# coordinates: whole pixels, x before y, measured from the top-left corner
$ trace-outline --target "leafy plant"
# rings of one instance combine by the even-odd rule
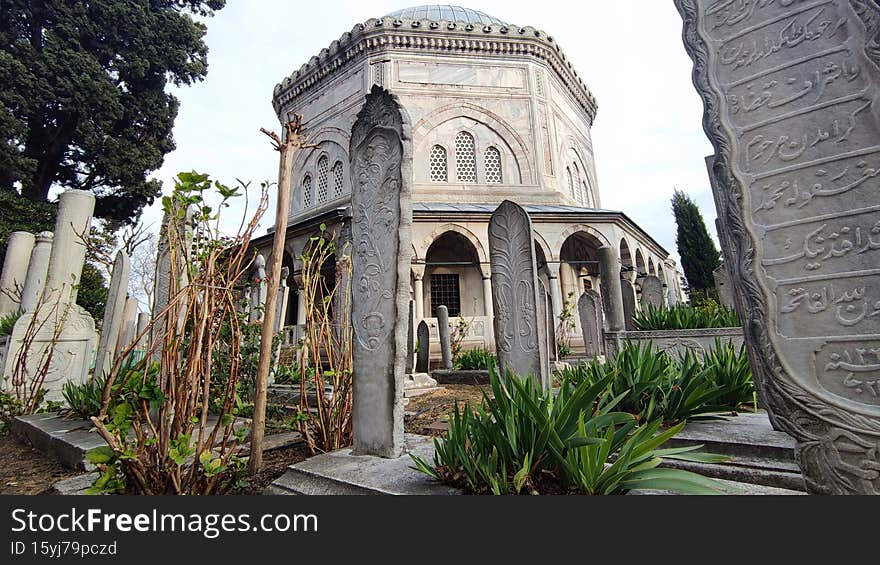
[[[180,174],[173,193],[162,200],[168,219],[169,298],[167,304],[144,331],[153,335],[148,353],[138,360],[130,355],[143,335],[118,355],[105,383],[100,413],[90,419],[108,445],[90,452],[89,458],[101,470],[92,492],[132,492],[140,494],[222,494],[236,487],[244,471],[244,461],[236,454],[247,435],[247,427],[238,420],[238,410],[243,404],[240,394],[242,331],[236,295],[249,268],[249,243],[268,204],[267,185],[263,185],[256,212],[234,238],[220,234],[220,210],[229,207],[231,199],[241,195],[240,187],[228,187],[194,172]],[[228,374],[220,387],[212,386],[212,378],[220,361]],[[217,207],[208,203],[209,196],[220,199]],[[212,409],[217,418],[208,420]]]
[[[744,350],[738,356],[732,349],[733,345],[723,346],[720,341],[715,344],[721,351],[713,350],[701,358],[690,352],[676,359],[649,343],[626,342],[615,358],[603,364],[595,362],[561,370],[563,379],[593,382],[609,379],[611,394],[620,397],[619,409],[634,415],[642,422],[658,419],[671,424],[690,419],[709,418],[709,414],[736,410],[741,403],[748,402],[752,397],[751,375]]]
[[[683,304],[670,307],[658,307],[650,305],[633,314],[633,321],[637,330],[644,331],[698,329],[740,327],[740,319],[735,310],[727,308],[710,299],[705,299],[700,305],[693,305]]]
[[[0,317],[0,338],[11,335],[15,324],[22,315],[23,311],[16,311]]]
[[[72,381],[65,382],[62,389],[62,395],[67,406],[67,411],[78,418],[87,420],[93,416],[97,416],[100,413],[103,400],[104,379],[100,378],[91,378],[82,383],[76,383]]]
[[[543,390],[530,379],[524,379],[510,373],[502,380],[494,363],[490,370],[492,397],[485,393],[480,406],[456,407],[450,418],[450,427],[446,439],[436,439],[433,463],[411,454],[416,469],[440,481],[478,493],[504,494],[523,493],[538,494],[541,489],[557,489],[585,494],[624,494],[632,488],[661,488],[674,491],[705,494],[718,491],[717,483],[690,472],[657,468],[664,457],[706,461],[722,461],[722,457],[690,453],[697,447],[663,450],[657,449],[679,429],[658,434],[659,421],[639,427],[633,416],[616,410],[620,398],[611,394],[610,375],[595,382],[563,378],[558,393]]]
[[[454,366],[455,370],[486,370],[497,361],[496,356],[490,351],[484,348],[477,348],[461,352],[454,360]]]
[[[299,355],[300,387],[300,413],[304,416],[297,420],[298,429],[303,434],[312,453],[327,452],[352,445],[352,332],[350,322],[347,318],[350,312],[350,290],[342,284],[350,284],[351,262],[349,253],[339,253],[333,240],[325,236],[326,226],[321,224],[321,235],[312,238],[300,259],[302,263],[302,289],[306,314],[304,336]],[[324,277],[325,270],[332,256],[336,256],[336,271],[342,276]],[[310,398],[309,392],[318,391]],[[340,314],[335,318],[334,309]]]
[[[718,398],[719,403],[729,406],[735,406],[754,400],[755,389],[750,365],[744,343],[738,350],[731,341],[725,342],[717,337],[714,347],[703,355],[702,361],[707,375],[723,392]]]

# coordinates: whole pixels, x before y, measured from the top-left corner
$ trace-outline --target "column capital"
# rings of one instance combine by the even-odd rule
[[[491,268],[490,263],[482,263],[479,265],[480,269],[482,278],[485,281],[491,279]]]
[[[411,268],[415,281],[419,281],[423,280],[425,273],[425,264],[417,264],[413,263]]]
[[[556,261],[557,262],[547,262],[546,265],[549,279],[558,279],[560,274],[560,262]]]

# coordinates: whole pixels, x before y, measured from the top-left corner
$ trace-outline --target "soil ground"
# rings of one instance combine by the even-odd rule
[[[15,440],[9,433],[0,436],[0,495],[34,495],[47,493],[56,482],[78,475],[83,472],[69,469],[38,451]],[[479,404],[482,399],[482,390],[489,390],[489,386],[463,385],[446,385],[439,390],[409,400],[406,410],[405,428],[407,433],[426,434],[426,427],[439,421],[446,421],[457,402],[460,406],[466,403]],[[284,473],[288,466],[304,460],[311,455],[304,443],[266,452],[264,456],[264,469],[242,494],[260,494],[273,481]],[[442,431],[432,431],[433,435],[440,435]]]
[[[439,435],[439,431],[427,432],[425,428],[438,421],[446,421],[449,414],[453,412],[456,402],[460,407],[467,403],[479,405],[483,398],[482,390],[491,391],[490,386],[464,385],[443,385],[442,389],[410,399],[405,409],[407,414],[405,418],[405,432],[424,435]]]
[[[78,475],[82,472],[71,470],[29,446],[17,442],[11,434],[5,434],[0,437],[0,495],[33,495],[45,493],[58,481]]]

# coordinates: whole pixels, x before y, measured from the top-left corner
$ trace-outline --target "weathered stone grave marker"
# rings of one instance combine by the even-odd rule
[[[11,232],[7,239],[7,248],[2,271],[0,275],[0,316],[15,312],[20,308],[21,292],[25,284],[29,263],[35,243],[35,235],[22,231]]]
[[[441,365],[443,369],[448,371],[453,369],[453,361],[449,323],[448,307],[444,305],[439,305],[437,309],[438,334],[441,353]]]
[[[764,397],[778,424],[797,440],[798,459],[810,492],[880,494],[880,283],[880,239],[877,232],[876,194],[880,185],[880,89],[880,54],[876,48],[880,9],[874,2],[835,0],[820,2],[718,2],[714,0],[675,0],[684,21],[684,45],[695,62],[694,82],[705,103],[705,131],[716,149],[714,171],[724,252],[737,300],[750,320],[744,325],[754,372],[763,376]]]
[[[112,271],[96,358],[94,376],[100,379],[108,374],[114,361],[117,350],[117,341],[124,324],[124,314],[130,270],[130,259],[124,251],[119,251],[116,256]]]
[[[601,303],[601,299],[598,293],[592,290],[587,290],[580,298],[578,302],[578,309],[584,344],[586,357],[591,358],[604,354],[604,333],[603,329],[604,325]]]
[[[547,343],[541,328],[547,324],[540,314],[540,305],[545,299],[538,284],[532,224],[528,214],[518,204],[505,200],[493,213],[488,230],[489,238],[495,337],[499,365],[504,370],[509,369],[522,376],[529,375],[546,388],[550,382]]]
[[[663,306],[664,299],[662,282],[657,276],[649,275],[643,279],[641,284],[642,290],[641,301],[644,308],[651,306],[659,308]]]
[[[423,320],[419,323],[417,332],[418,346],[416,366],[416,373],[429,373],[430,351],[430,330],[426,321]]]
[[[350,145],[352,192],[352,289],[351,310],[353,333],[353,429],[355,454],[388,457],[399,457],[404,449],[403,411],[402,402],[405,365],[410,272],[412,247],[411,236],[412,212],[411,208],[412,170],[411,126],[396,99],[386,90],[374,85],[353,127]]]
[[[728,308],[734,308],[733,289],[727,271],[726,266],[723,264],[713,271],[713,275],[716,291],[718,295],[720,304]]]

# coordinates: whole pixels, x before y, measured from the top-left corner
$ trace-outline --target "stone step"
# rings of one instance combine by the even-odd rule
[[[765,412],[749,413],[736,416],[726,416],[719,420],[689,422],[681,432],[665,445],[672,447],[703,445],[702,451],[727,455],[739,458],[766,460],[794,463],[795,440],[787,434],[773,430]]]
[[[773,460],[749,459],[737,459],[730,462],[717,464],[698,463],[668,459],[660,466],[691,471],[706,477],[741,483],[804,492],[806,491],[803,478],[797,465],[793,465],[793,469],[787,466],[776,466],[780,462]]]

